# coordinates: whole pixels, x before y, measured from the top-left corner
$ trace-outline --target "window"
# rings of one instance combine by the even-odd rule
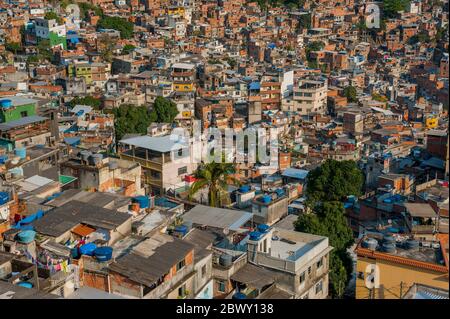
[[[187,172],[187,166],[182,167],[178,168],[178,175],[186,174]]]
[[[177,272],[178,271],[182,269],[185,265],[185,261],[184,259],[178,263],[176,267]]]
[[[308,275],[310,275],[312,270],[312,268],[310,265],[308,268]]]
[[[203,265],[201,269],[201,277],[204,278],[206,274],[206,269],[207,271],[206,266],[207,265]]]
[[[322,292],[323,288],[323,284],[322,280],[320,281],[316,284],[315,291],[315,293],[318,294]]]
[[[299,279],[301,285],[303,282],[305,282],[306,276],[306,272],[302,272]]]
[[[19,114],[21,114],[21,117],[27,117],[28,115],[27,111],[23,111]]]
[[[226,292],[226,286],[224,281],[218,281],[218,291],[221,292]]]
[[[317,267],[318,269],[322,267],[323,263],[323,257],[321,257],[319,261],[317,263]]]
[[[178,288],[178,296],[180,297],[184,297],[186,294],[186,286],[184,285]]]

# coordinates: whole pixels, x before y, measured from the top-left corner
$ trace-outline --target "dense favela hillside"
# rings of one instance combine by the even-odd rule
[[[448,153],[448,95],[449,85],[448,0],[382,0],[375,2],[359,0],[15,0],[0,3],[0,299],[45,298],[96,299],[448,299],[449,162]]]

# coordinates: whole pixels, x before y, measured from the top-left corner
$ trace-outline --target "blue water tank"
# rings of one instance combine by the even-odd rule
[[[266,233],[270,228],[271,227],[265,224],[261,224],[257,226],[258,231],[262,233]]]
[[[261,201],[266,204],[270,203],[272,199],[273,198],[269,195],[264,195],[261,197]]]
[[[2,205],[6,203],[10,200],[10,197],[8,192],[0,192],[0,205]]]
[[[8,155],[4,154],[6,155],[0,155],[0,164],[5,164],[8,159]]]
[[[32,242],[35,238],[36,232],[32,230],[26,230],[21,232],[16,236],[18,237],[18,241],[22,243],[28,243]]]
[[[247,296],[244,294],[240,292],[236,292],[238,293],[233,294],[232,299],[247,299]]]
[[[185,225],[180,225],[175,227],[175,231],[183,234],[183,236],[186,235],[187,231],[188,231],[188,227]]]
[[[0,100],[0,107],[4,108],[6,109],[11,107],[12,105],[12,101],[9,99],[2,99],[4,100]]]
[[[85,255],[92,256],[94,252],[97,247],[95,244],[91,243],[87,243],[87,244],[80,246],[79,250],[80,254]]]
[[[20,282],[16,284],[18,285],[16,286],[18,286],[31,289],[32,287],[33,289],[33,284],[28,282]]]
[[[15,151],[15,155],[19,157],[21,158],[19,159],[25,159],[26,157],[26,148],[22,148],[24,147],[20,148],[16,148]]]
[[[250,235],[250,240],[256,241],[260,239],[261,235],[261,233],[257,231],[252,231],[254,232],[250,232],[249,237]]]
[[[112,247],[104,246],[105,247],[100,247],[95,249],[94,252],[93,252],[97,260],[102,262],[110,260],[112,257],[113,248]]]
[[[140,208],[148,208],[149,206],[149,198],[146,196],[138,196],[133,198],[133,202],[138,203],[139,203]]]
[[[250,188],[250,186],[248,185],[244,185],[240,187],[239,190],[241,193],[245,193],[249,192]]]

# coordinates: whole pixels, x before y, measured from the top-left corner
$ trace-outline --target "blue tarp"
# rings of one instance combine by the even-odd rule
[[[80,144],[81,138],[82,137],[66,137],[68,138],[64,138],[64,142],[72,146],[76,146]]]
[[[253,82],[249,84],[249,89],[252,90],[260,90],[260,83],[258,82]]]
[[[283,177],[286,177],[298,179],[302,179],[302,180],[306,178],[309,172],[310,171],[300,169],[292,168],[287,168],[282,174]]]

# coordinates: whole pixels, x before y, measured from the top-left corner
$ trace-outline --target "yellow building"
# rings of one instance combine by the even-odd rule
[[[185,12],[185,11],[184,7],[180,7],[174,6],[176,7],[169,7],[167,10],[167,14],[169,15],[173,15],[184,16]]]
[[[384,252],[368,248],[364,248],[361,241],[355,250],[357,257],[356,299],[401,299],[414,284],[421,284],[447,290],[449,289],[448,264],[448,235],[439,235],[440,248],[434,247],[419,247],[415,249],[404,249],[397,247],[395,252],[391,253]],[[376,265],[379,282],[378,286],[374,285],[375,281],[367,280],[373,266],[370,265]]]
[[[437,127],[438,125],[438,118],[436,117],[427,117],[425,120],[425,125],[427,129],[432,129]]]
[[[173,83],[173,90],[177,92],[190,92],[195,91],[195,65],[187,63],[176,63],[172,65],[172,71],[171,75]]]

